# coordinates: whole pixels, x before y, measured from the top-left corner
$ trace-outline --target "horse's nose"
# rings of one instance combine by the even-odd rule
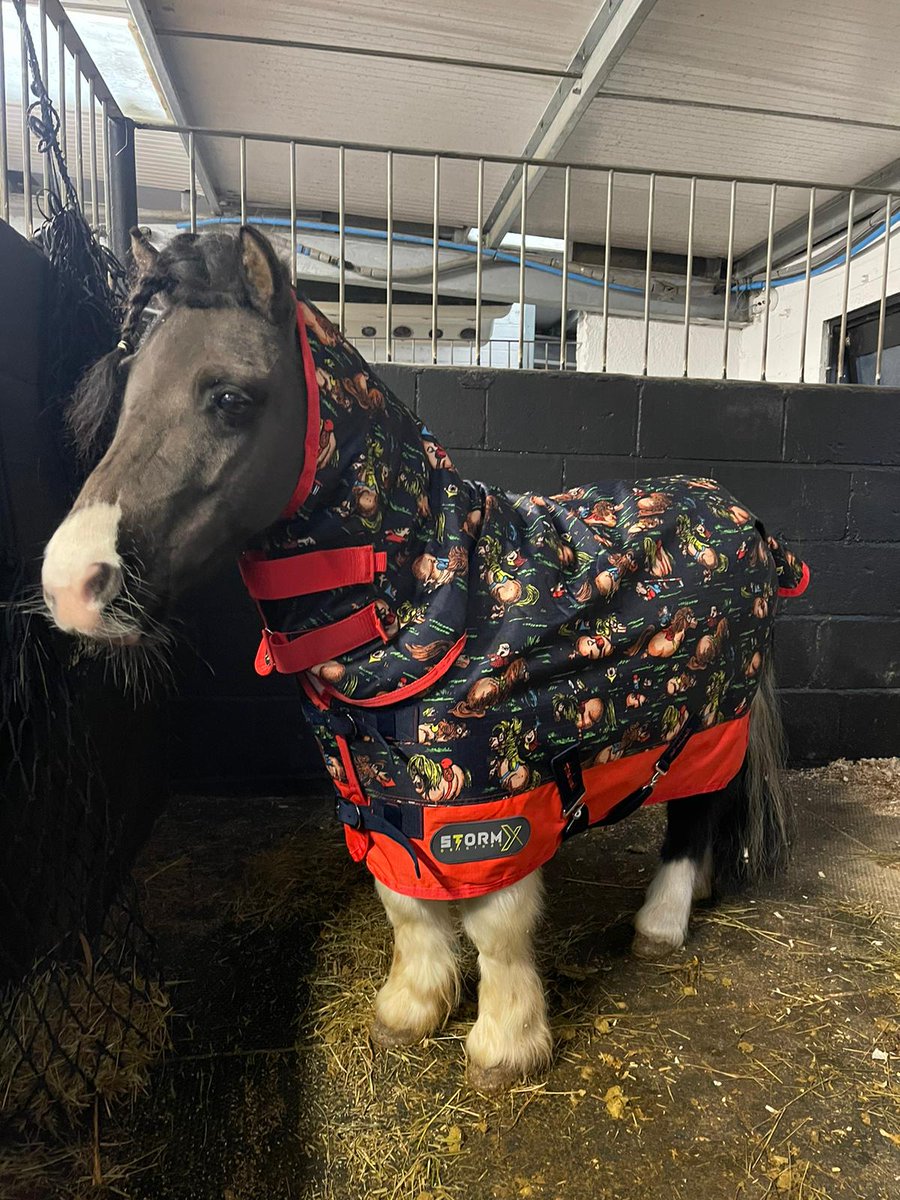
[[[52,584],[44,579],[44,598],[51,613],[58,626],[67,631],[75,631],[88,634],[95,631],[100,624],[102,611],[105,605],[118,594],[122,584],[122,573],[119,567],[106,562],[96,562],[89,565],[81,577],[66,585]]]

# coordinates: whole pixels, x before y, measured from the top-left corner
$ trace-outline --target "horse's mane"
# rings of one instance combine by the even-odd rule
[[[167,310],[177,306],[196,308],[252,308],[251,300],[245,285],[239,263],[240,243],[236,237],[228,233],[188,234],[176,236],[161,250],[151,271],[137,278],[127,298],[119,346],[93,364],[81,378],[67,410],[67,423],[80,458],[88,470],[92,469],[110,443],[117,424],[127,379],[130,357],[152,331],[157,314],[149,314],[148,307],[155,297],[162,296]]]

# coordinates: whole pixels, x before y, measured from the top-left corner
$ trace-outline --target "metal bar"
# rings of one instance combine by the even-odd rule
[[[247,186],[246,163],[246,136],[241,136],[239,144],[239,175],[240,205],[241,225],[246,224],[247,218]]]
[[[569,66],[580,68],[582,76],[578,82],[564,81],[555,88],[525,144],[523,157],[539,155],[555,160],[578,125],[646,19],[655,7],[658,0],[610,0],[605,4],[594,7],[594,17]],[[510,172],[489,215],[485,237],[488,247],[498,246],[507,232],[514,226],[519,215],[515,172]],[[539,169],[531,174],[531,190],[540,184],[544,171]]]
[[[49,91],[49,56],[47,16],[46,7],[46,0],[38,0],[38,15],[40,50],[40,62],[41,78],[44,85]],[[45,192],[48,190],[50,177],[49,146],[42,154],[43,187]]]
[[[393,247],[394,227],[393,204],[393,152],[388,152],[386,159],[386,234],[387,238],[386,253],[386,362],[392,362],[393,350],[392,336],[393,322],[392,308],[393,304],[392,294],[393,286]]]
[[[805,366],[812,270],[812,256],[814,236],[816,188],[811,188],[809,198],[809,209],[807,234],[803,307],[800,340],[800,363],[799,382],[803,383],[805,379]]]
[[[0,216],[4,221],[9,222],[8,161],[6,84],[5,53],[2,14],[0,10]]]
[[[484,160],[479,158],[477,168],[477,242],[476,265],[476,348],[475,359],[476,365],[481,365],[482,325],[483,256],[484,194]]]
[[[120,261],[127,262],[130,251],[130,231],[138,222],[137,190],[134,127],[131,121],[123,117],[109,120],[107,138],[109,146],[110,173],[107,182],[106,204],[107,242]]]
[[[729,210],[729,221],[724,302],[722,356],[722,378],[727,379],[728,357],[728,349],[731,303],[731,295],[733,271],[735,219],[737,180],[732,180],[730,189]]]
[[[887,285],[889,269],[891,230],[891,223],[893,200],[893,195],[889,193],[886,197],[884,215],[884,245],[878,331],[876,353],[875,381],[876,385],[880,385],[882,380],[882,371]]]
[[[74,56],[75,82],[75,156],[76,190],[79,207],[84,208],[83,134],[82,89],[82,76],[80,52],[76,52]]]
[[[346,290],[345,267],[346,237],[345,184],[345,146],[339,146],[339,178],[338,182],[339,204],[339,329],[344,333],[346,305]]]
[[[841,383],[844,372],[846,334],[852,247],[853,233],[853,222],[855,202],[855,189],[850,189],[847,214],[847,231],[845,243],[845,259],[842,294],[841,320],[840,325],[836,382]]]
[[[650,331],[650,308],[652,273],[653,230],[656,175],[651,173],[649,179],[646,253],[644,293],[643,334],[643,352],[642,375],[646,376],[648,372]]]
[[[772,183],[770,191],[767,243],[766,267],[764,289],[764,304],[762,338],[760,374],[760,380],[765,382],[766,378],[770,309],[770,294],[772,270],[773,243],[775,226],[775,214],[777,194],[777,183]]]
[[[190,229],[195,235],[197,231],[197,199],[196,176],[195,145],[195,138],[192,132],[188,137],[189,179],[189,209]]]
[[[143,53],[150,65],[165,108],[174,121],[186,124],[187,118],[179,93],[174,84],[166,59],[161,52],[157,31],[148,11],[146,0],[126,0],[126,5],[139,39]],[[202,144],[196,148],[196,171],[198,182],[210,211],[216,213],[221,210],[215,180],[205,161]],[[186,153],[186,128],[181,136]]]
[[[841,127],[863,128],[895,133],[900,131],[900,124],[890,122],[870,121],[856,118],[820,114],[807,111],[796,111],[712,101],[621,92],[603,89],[596,96],[599,101],[620,101],[666,107],[689,108],[724,113],[759,116],[829,124]]]
[[[128,239],[122,239],[122,230],[115,228],[115,215],[112,197],[111,170],[111,147],[108,112],[106,102],[101,100],[102,163],[103,167],[104,201],[104,214],[107,244],[114,247],[128,246]],[[117,256],[122,257],[116,249]],[[135,221],[131,223],[136,225],[136,214]]]
[[[46,8],[50,20],[58,29],[63,27],[65,44],[72,56],[78,56],[86,78],[93,76],[95,80],[96,93],[98,100],[106,100],[111,118],[123,115],[120,109],[91,56],[85,47],[72,23],[67,20],[67,14],[59,0],[45,0]]]
[[[568,296],[569,252],[569,238],[571,183],[571,168],[566,167],[564,178],[563,252],[561,295],[560,363],[560,369],[565,371],[567,360],[567,318]],[[546,362],[547,347],[545,343],[545,366]]]
[[[22,107],[21,125],[22,143],[24,209],[26,236],[31,237],[34,229],[32,184],[31,175],[31,138],[28,117],[29,98],[30,94],[27,47],[23,25],[20,32]]]
[[[94,81],[91,77],[88,81],[89,87],[89,159],[90,163],[92,223],[95,230],[99,228],[99,188],[96,125],[96,99]]]
[[[610,169],[607,182],[607,195],[605,227],[603,286],[602,332],[601,355],[601,371],[606,373],[608,361],[609,294],[611,255],[611,228],[613,201],[614,179],[615,171]]]
[[[697,179],[692,177],[690,188],[689,201],[685,300],[683,350],[683,363],[682,376],[687,379],[689,371],[689,351],[691,302],[693,263],[693,250]]]
[[[64,159],[67,158],[67,106],[66,83],[66,22],[61,22],[57,28],[58,40],[58,85],[57,106],[60,122],[60,146]]]
[[[528,186],[528,168],[527,164],[522,167],[521,178],[521,193],[519,209],[520,221],[520,242],[518,288],[518,300],[519,312],[517,346],[517,366],[520,370],[524,364],[524,344],[526,280],[526,251],[525,247],[526,233]]]
[[[343,146],[348,150],[383,154],[392,149],[398,155],[431,159],[434,155],[433,148],[389,145],[385,143],[324,139],[295,134],[279,134],[257,131],[139,121],[136,128],[185,135],[192,130],[199,136],[233,139],[247,137],[257,141],[275,144],[293,141],[300,145],[329,149],[336,149]],[[442,159],[448,161],[479,161],[520,166],[526,162],[531,169],[542,168],[560,169],[570,165],[574,170],[592,173],[606,173],[611,169],[618,175],[646,177],[649,169],[613,164],[584,163],[531,156],[514,156],[448,150],[440,152]],[[771,185],[771,178],[746,175],[723,176],[710,173],[673,170],[667,168],[652,172],[665,178],[714,182],[718,183],[733,181],[738,184]],[[802,188],[816,187],[823,190],[846,191],[846,184],[799,178],[777,181],[787,186]],[[856,195],[873,195],[883,199],[885,189],[883,183],[880,187],[861,185],[855,187]]]
[[[438,298],[439,244],[440,176],[440,166],[441,158],[440,154],[434,154],[433,196],[432,269],[432,302],[431,355],[433,364],[437,363],[437,330],[439,310]]]
[[[292,285],[296,290],[297,280],[297,205],[296,182],[296,148],[294,143],[289,144],[289,195],[291,234],[291,261],[290,276]]]
[[[244,45],[263,46],[384,59],[423,63],[429,65],[452,66],[475,70],[536,76],[540,77],[581,79],[581,71],[567,69],[558,69],[528,65],[519,65],[488,60],[481,61],[442,55],[429,55],[404,51],[383,49],[248,35],[224,34],[211,31],[193,30],[158,31],[157,37],[205,40]]]

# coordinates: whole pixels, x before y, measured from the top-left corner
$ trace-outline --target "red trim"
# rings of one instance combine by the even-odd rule
[[[406,851],[378,833],[371,833],[366,863],[375,878],[397,893],[423,899],[462,899],[480,896],[517,882],[548,861],[557,851],[565,825],[556,783],[546,783],[528,791],[483,803],[424,805],[424,837],[415,841],[421,866],[429,868],[417,879]],[[722,790],[736,776],[745,758],[748,743],[749,715],[695,733],[666,775],[658,781],[649,804]],[[456,823],[508,818],[526,816],[531,826],[531,836],[524,850],[513,857],[450,865],[436,861],[430,854],[431,840],[437,831]],[[591,823],[601,820],[618,802],[648,780],[663,748],[659,745],[617,760],[586,768],[584,780]]]
[[[282,518],[288,518],[294,515],[310,494],[316,474],[320,434],[320,400],[315,364],[309,344],[302,302],[297,301],[297,322],[306,387],[307,422],[302,469],[293,493],[281,514]]]
[[[276,670],[283,674],[293,674],[310,669],[379,638],[384,642],[389,641],[373,603],[341,620],[293,638],[281,632],[263,631],[263,641]]]
[[[429,688],[446,673],[460,655],[466,643],[467,635],[463,634],[435,666],[431,668],[418,680],[370,698],[358,700],[343,694],[328,685],[323,685],[326,692],[332,698],[359,707],[380,707],[395,704],[415,696]]]
[[[387,556],[385,552],[375,552],[371,545],[330,550],[313,551],[279,559],[262,559],[245,553],[239,562],[239,568],[245,585],[252,598],[267,601],[298,597],[358,584],[371,584],[377,574],[387,570]]]
[[[800,581],[794,588],[778,588],[778,596],[785,598],[795,598],[801,596],[807,589],[811,577],[808,565],[804,562],[802,565],[802,572]]]

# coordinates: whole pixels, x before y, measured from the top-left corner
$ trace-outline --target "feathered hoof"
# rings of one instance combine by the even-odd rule
[[[637,932],[632,942],[631,951],[634,956],[643,960],[652,961],[662,960],[681,948],[681,945],[674,945],[670,942],[653,939],[641,932]]]
[[[507,1091],[523,1077],[523,1071],[513,1066],[503,1064],[485,1068],[469,1062],[467,1069],[467,1080],[472,1089],[488,1097],[495,1097]]]
[[[369,1030],[370,1038],[373,1044],[383,1049],[387,1049],[410,1046],[422,1041],[424,1035],[411,1029],[397,1029],[387,1025],[377,1017],[372,1020]]]

